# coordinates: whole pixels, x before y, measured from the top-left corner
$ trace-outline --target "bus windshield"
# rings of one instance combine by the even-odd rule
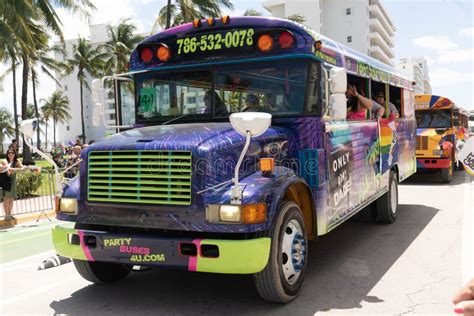
[[[167,121],[175,117],[186,116],[197,120],[215,118],[226,118],[230,113],[245,111],[257,111],[268,112],[275,116],[294,115],[303,114],[309,65],[307,61],[297,61],[254,63],[213,67],[209,69],[176,72],[154,73],[143,75],[137,79],[137,120],[142,122],[153,121]]]
[[[452,126],[451,114],[451,110],[435,110],[433,111],[416,111],[417,128],[448,128]]]

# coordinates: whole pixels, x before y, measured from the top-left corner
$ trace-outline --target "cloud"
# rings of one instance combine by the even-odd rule
[[[458,31],[458,33],[460,36],[473,38],[474,36],[474,27],[467,27],[469,28],[465,28]]]
[[[439,51],[439,54],[436,60],[439,63],[456,63],[474,60],[474,49],[470,48],[471,49],[459,49],[455,50]]]
[[[438,68],[430,70],[430,82],[432,87],[440,87],[456,85],[463,83],[472,82],[474,81],[474,73],[469,73],[456,71],[448,68]]]
[[[439,51],[440,50],[454,49],[458,47],[458,45],[451,41],[448,36],[423,36],[425,37],[421,37],[413,39],[412,38],[412,43],[416,46],[420,47]]]

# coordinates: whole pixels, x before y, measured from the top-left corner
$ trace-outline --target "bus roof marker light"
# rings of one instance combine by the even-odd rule
[[[207,17],[207,24],[210,26],[214,26],[215,24],[215,19],[213,17],[209,17],[208,19]]]
[[[283,31],[279,36],[278,41],[281,48],[286,49],[291,48],[293,45],[295,41],[295,39],[294,37],[291,33],[287,31]]]
[[[230,19],[229,15],[224,15],[226,16],[222,16],[221,19],[222,24],[227,25],[228,23],[229,25]]]
[[[161,44],[158,49],[157,51],[157,55],[158,59],[162,62],[166,62],[170,60],[171,58],[171,53],[170,48],[163,44]]]
[[[258,47],[262,52],[266,52],[270,51],[273,47],[273,40],[271,36],[267,34],[264,34],[260,36],[258,40]]]
[[[201,19],[195,19],[194,18],[193,23],[194,28],[200,28],[201,26]]]
[[[153,52],[151,48],[143,48],[140,54],[140,57],[142,61],[146,63],[150,63],[152,61],[153,57]]]

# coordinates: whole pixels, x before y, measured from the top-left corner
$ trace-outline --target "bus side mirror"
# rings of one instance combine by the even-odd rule
[[[347,115],[347,104],[346,95],[344,94],[332,94],[330,97],[330,116],[332,120],[345,120]]]
[[[22,121],[20,127],[21,132],[28,138],[33,138],[34,135],[38,125],[36,117],[35,119],[30,119]]]
[[[347,73],[345,69],[343,68],[337,67],[333,67],[330,71],[330,89],[332,94],[345,94],[347,87]]]
[[[333,67],[330,71],[330,88],[331,94],[329,104],[329,113],[332,120],[345,120],[347,113],[347,104],[346,97],[345,93],[347,88],[347,71],[343,68],[337,67]]]

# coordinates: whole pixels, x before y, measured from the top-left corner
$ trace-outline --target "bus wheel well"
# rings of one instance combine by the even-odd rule
[[[400,181],[400,179],[398,167],[397,165],[393,165],[391,169],[394,173],[395,173],[398,184]]]
[[[301,182],[297,182],[290,185],[286,190],[283,196],[283,200],[292,201],[298,205],[301,210],[303,214],[304,221],[308,239],[314,240],[317,236],[316,227],[317,227],[312,196],[310,190],[305,184]]]

